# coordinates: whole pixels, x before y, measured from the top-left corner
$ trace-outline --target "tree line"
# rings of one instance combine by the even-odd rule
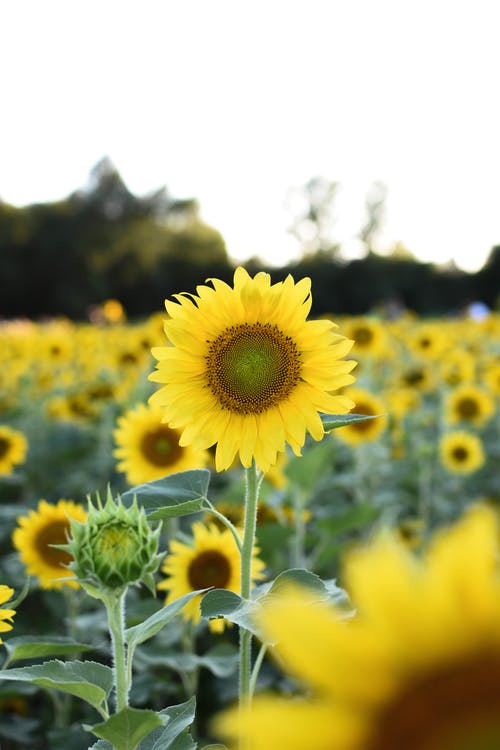
[[[161,309],[165,298],[181,290],[192,291],[209,276],[231,281],[234,268],[220,232],[201,221],[197,200],[175,200],[165,188],[145,197],[133,196],[110,161],[104,158],[92,171],[87,184],[60,202],[35,204],[19,208],[0,201],[0,318],[66,316],[76,320],[87,320],[89,309],[109,298],[119,299],[130,317],[139,318]],[[404,253],[383,257],[373,252],[368,245],[365,258],[348,262],[342,258],[338,247],[316,241],[315,249],[304,252],[301,260],[282,268],[269,268],[263,260],[251,259],[245,264],[249,271],[268,270],[276,282],[290,273],[295,277],[310,276],[313,283],[313,314],[363,314],[373,311],[384,311],[399,305],[423,316],[461,311],[467,302],[480,299],[491,308],[498,307],[500,287],[500,246],[493,248],[484,267],[475,274],[419,262]],[[318,221],[317,236],[321,239],[321,212],[316,208],[307,215],[307,221]],[[375,199],[365,233],[373,232],[375,212],[381,208]]]

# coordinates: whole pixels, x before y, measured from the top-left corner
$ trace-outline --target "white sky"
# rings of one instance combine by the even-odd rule
[[[384,181],[389,191],[384,233],[378,245],[382,251],[399,239],[421,259],[442,262],[452,258],[465,270],[479,269],[493,245],[500,243],[500,95],[499,56],[500,2],[496,0],[329,0],[163,0],[85,0],[17,0],[0,4],[0,197],[16,205],[61,198],[85,183],[89,170],[104,154],[110,156],[131,190],[140,195],[166,184],[173,197],[198,197],[204,219],[222,231],[232,257],[241,261],[255,254],[277,265],[296,255],[297,244],[286,232],[291,216],[285,209],[287,190],[319,174],[342,184],[337,206],[338,239],[350,247],[363,222],[365,194],[374,180]]]

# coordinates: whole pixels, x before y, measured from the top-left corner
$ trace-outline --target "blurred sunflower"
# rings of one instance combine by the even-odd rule
[[[61,499],[54,505],[41,499],[36,510],[30,511],[28,515],[18,517],[18,527],[13,532],[12,539],[13,545],[19,552],[28,574],[37,576],[40,582],[41,587],[45,589],[60,589],[64,584],[76,588],[78,584],[72,580],[57,580],[73,577],[73,573],[64,567],[73,561],[72,556],[65,551],[57,549],[51,546],[57,544],[66,544],[70,533],[70,517],[84,523],[86,519],[87,514],[83,507],[70,500]]]
[[[379,357],[383,354],[387,343],[387,334],[386,329],[379,319],[359,316],[353,319],[345,321],[343,328],[346,336],[354,341],[353,354],[361,356],[365,355]]]
[[[379,397],[362,388],[350,388],[344,393],[355,402],[354,412],[361,415],[372,416],[381,415],[376,418],[355,422],[335,430],[335,435],[341,440],[349,445],[354,446],[364,443],[376,440],[383,432],[387,425],[387,417],[384,413],[386,409],[385,405]]]
[[[445,403],[445,411],[447,420],[451,424],[462,422],[471,424],[477,427],[481,426],[492,417],[495,411],[495,403],[492,397],[488,392],[481,388],[472,384],[465,384],[454,389],[447,397]]]
[[[0,475],[10,475],[13,471],[14,467],[21,464],[25,461],[28,445],[26,438],[22,432],[13,429],[5,425],[0,425]]]
[[[401,370],[396,373],[396,387],[410,388],[422,392],[426,392],[432,390],[435,385],[435,377],[428,363],[422,363],[412,362],[403,366]]]
[[[277,643],[276,654],[290,672],[311,688],[304,698],[285,699],[269,695],[255,698],[251,712],[239,716],[234,709],[217,718],[214,731],[220,736],[248,741],[253,750],[302,750],[307,747],[316,750],[497,750],[500,746],[500,581],[498,567],[499,531],[494,511],[478,506],[452,528],[438,534],[422,558],[416,556],[392,534],[382,535],[368,546],[347,556],[343,580],[358,614],[351,621],[339,620],[336,608],[311,602],[303,593],[291,592],[268,602],[258,621],[269,642]]]
[[[407,345],[414,354],[420,357],[424,357],[430,359],[435,359],[443,354],[453,343],[446,329],[441,324],[430,322],[432,323],[422,323],[415,326],[413,330],[409,332],[406,338]]]
[[[160,570],[169,577],[158,584],[157,589],[169,591],[164,604],[195,590],[211,587],[227,589],[239,593],[241,584],[240,567],[240,555],[233,536],[228,529],[221,530],[213,524],[204,525],[200,522],[195,522],[192,527],[193,537],[193,546],[175,540],[170,543],[170,552],[164,561]],[[184,606],[182,613],[184,619],[196,624],[201,618],[199,606],[201,598],[195,597]],[[252,581],[263,578],[264,563],[257,557],[258,549],[254,548],[252,564]],[[209,620],[209,627],[214,632],[223,632],[226,622],[222,619]]]
[[[478,436],[465,431],[458,430],[445,434],[440,441],[439,450],[440,460],[443,465],[449,472],[457,474],[470,474],[482,467],[485,461],[485,457],[482,442]]]
[[[118,470],[126,474],[127,481],[133,485],[150,482],[176,472],[205,467],[209,457],[206,451],[191,446],[183,447],[179,446],[180,431],[171,428],[162,422],[163,413],[161,408],[139,404],[118,419],[118,427],[114,432],[114,438],[118,447],[114,452],[114,456],[119,459]]]
[[[304,278],[296,284],[291,276],[272,286],[269,274],[261,272],[253,278],[240,266],[234,273],[234,289],[218,279],[211,279],[212,286],[197,286],[197,295],[175,294],[176,302],[165,301],[169,319],[165,321],[165,331],[171,345],[152,349],[158,369],[149,378],[163,385],[149,401],[164,408],[164,422],[183,433],[179,444],[207,448],[216,443],[216,471],[228,469],[238,454],[244,467],[249,467],[254,458],[260,470],[267,471],[288,443],[298,456],[308,431],[316,441],[325,435],[319,412],[346,413],[353,405],[349,398],[332,392],[354,381],[350,373],[356,363],[341,360],[350,350],[353,342],[333,332],[336,325],[327,320],[305,321],[311,306],[310,279]]]
[[[13,617],[16,613],[16,611],[11,609],[6,609],[0,608],[0,633],[10,631],[12,628],[11,622]],[[0,605],[3,605],[11,599],[14,592],[12,588],[2,584],[0,587]],[[4,642],[0,636],[0,644]]]
[[[441,379],[450,386],[455,387],[474,380],[476,372],[476,364],[477,358],[465,349],[455,349],[448,352],[441,360],[439,366]]]

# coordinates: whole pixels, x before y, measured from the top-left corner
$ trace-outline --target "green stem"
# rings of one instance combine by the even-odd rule
[[[108,623],[111,636],[113,651],[113,669],[115,685],[116,711],[118,712],[128,706],[129,678],[128,680],[127,660],[124,633],[124,607],[125,591],[120,594],[111,595],[104,600],[108,615]]]
[[[262,643],[261,647],[255,661],[251,675],[250,684],[250,701],[253,696],[255,690],[256,684],[262,663],[268,647],[268,643]]]
[[[250,599],[252,579],[252,557],[255,539],[259,489],[262,478],[262,473],[258,471],[254,459],[250,468],[246,469],[245,506],[243,537],[241,552],[241,598]],[[250,705],[251,699],[250,685],[251,679],[251,658],[252,636],[250,631],[240,627],[240,660],[239,683],[239,704],[241,709]]]
[[[234,539],[239,552],[241,553],[242,545],[240,537],[238,532],[235,526],[231,522],[228,518],[218,511],[216,509],[210,501],[206,498],[205,503],[208,510],[218,518],[228,529],[231,533]]]

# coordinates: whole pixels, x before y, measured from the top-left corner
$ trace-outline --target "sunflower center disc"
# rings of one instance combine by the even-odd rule
[[[8,440],[2,437],[0,437],[0,459],[7,455],[9,448],[10,444]]]
[[[172,430],[166,426],[160,426],[159,428],[146,433],[142,438],[140,446],[141,452],[144,457],[149,463],[159,467],[167,466],[175,462],[180,456],[182,449],[178,443],[178,435]]]
[[[458,407],[458,411],[461,417],[468,419],[475,417],[478,413],[478,406],[476,401],[472,398],[464,398],[460,400]]]
[[[464,462],[467,458],[468,457],[468,453],[466,449],[464,447],[458,446],[453,451],[453,456],[456,460],[460,462]]]
[[[488,654],[471,659],[468,663],[458,663],[439,669],[415,682],[393,698],[372,729],[371,736],[363,747],[367,750],[448,750],[497,750],[500,746],[500,655]]]
[[[66,544],[68,540],[67,534],[70,532],[70,523],[64,520],[56,520],[49,523],[37,532],[35,543],[38,552],[41,558],[49,565],[56,567],[69,564],[74,559],[71,555],[65,551],[54,548],[48,545],[59,544]]]
[[[299,352],[295,343],[290,337],[286,336],[274,325],[257,323],[231,326],[210,344],[207,359],[207,376],[210,388],[223,407],[240,414],[260,413],[276,405],[287,398],[300,379],[301,364]]]
[[[191,587],[195,590],[209,587],[222,588],[226,588],[230,580],[231,572],[230,565],[225,555],[215,550],[207,550],[200,553],[194,558],[189,566],[188,573],[188,577]]]

